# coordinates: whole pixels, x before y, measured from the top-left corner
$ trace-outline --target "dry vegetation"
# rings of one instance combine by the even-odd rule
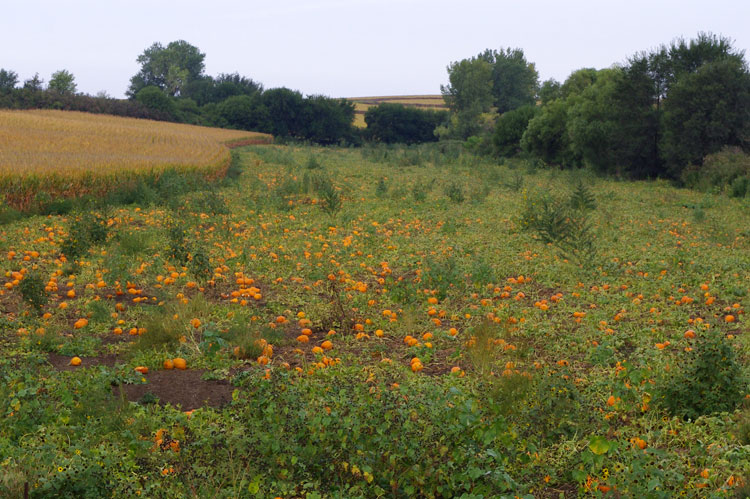
[[[49,194],[75,197],[84,194],[101,194],[112,184],[134,175],[157,173],[166,168],[188,168],[210,176],[218,175],[229,163],[229,152],[226,144],[245,142],[250,139],[268,139],[267,135],[250,132],[220,129],[65,111],[37,110],[33,111],[0,111],[0,187],[8,204],[24,209],[39,191],[39,185],[46,184]]]

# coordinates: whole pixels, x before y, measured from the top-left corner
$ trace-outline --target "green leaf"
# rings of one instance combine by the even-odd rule
[[[599,436],[595,436],[591,438],[589,444],[589,448],[593,453],[597,455],[601,455],[605,454],[610,450],[611,444],[605,437]]]

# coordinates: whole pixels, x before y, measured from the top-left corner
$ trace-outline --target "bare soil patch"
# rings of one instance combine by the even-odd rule
[[[60,371],[70,371],[89,367],[93,367],[101,365],[112,367],[118,362],[118,357],[115,355],[107,355],[97,356],[81,357],[81,365],[77,366],[71,366],[70,363],[72,356],[59,355],[55,353],[49,353],[48,362],[56,369]]]
[[[139,401],[147,394],[151,394],[157,398],[160,405],[180,406],[184,412],[206,406],[215,407],[221,407],[232,401],[232,394],[234,387],[226,380],[203,380],[204,370],[154,370],[144,376],[148,383],[136,385],[121,385],[126,397],[130,401]]]

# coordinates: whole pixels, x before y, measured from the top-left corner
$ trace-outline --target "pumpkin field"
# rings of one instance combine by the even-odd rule
[[[122,183],[131,193],[106,204],[95,198],[64,209],[2,219],[0,241],[0,497],[327,497],[745,497],[750,491],[750,332],[746,313],[750,300],[750,200],[675,188],[665,181],[633,182],[602,178],[584,170],[545,169],[530,161],[492,161],[472,155],[453,143],[419,146],[366,146],[359,148],[251,145],[229,151],[208,148],[207,165],[229,157],[226,175],[211,182],[180,175],[181,157],[166,182]],[[0,177],[3,187],[24,185],[22,153],[1,149]],[[44,171],[36,180],[21,209],[44,197]],[[178,149],[167,154],[194,156],[189,148],[164,139]],[[105,173],[116,180],[121,172],[114,165]]]

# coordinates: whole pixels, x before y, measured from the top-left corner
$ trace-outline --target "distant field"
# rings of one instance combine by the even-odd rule
[[[23,209],[37,192],[45,191],[54,196],[71,197],[86,194],[100,194],[113,184],[120,183],[136,174],[157,174],[161,169],[178,167],[190,169],[210,177],[218,175],[229,163],[228,145],[270,140],[268,135],[251,132],[221,129],[66,111],[35,110],[31,111],[0,111],[0,188],[7,203]]]
[[[448,110],[443,99],[442,95],[415,95],[411,96],[392,96],[370,97],[359,97],[349,98],[347,99],[355,103],[355,126],[362,127],[366,127],[364,119],[364,115],[369,108],[385,102],[402,104],[409,107],[415,107],[424,109],[443,110]]]

